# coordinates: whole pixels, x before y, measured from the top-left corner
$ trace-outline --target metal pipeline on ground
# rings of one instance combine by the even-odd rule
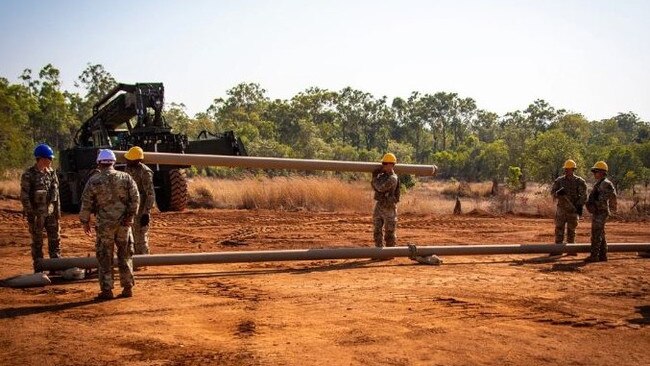
[[[590,252],[590,244],[568,244],[564,245],[546,244],[516,244],[514,245],[470,245],[391,247],[377,248],[369,247],[315,249],[217,252],[180,254],[137,255],[133,257],[134,266],[158,266],[227,263],[282,261],[348,259],[361,259],[365,258],[382,259],[388,259],[396,257],[407,257],[436,255],[441,256],[488,255],[523,254],[576,253]],[[42,270],[63,270],[75,267],[87,269],[98,268],[96,257],[68,257],[66,258],[42,259],[37,263]],[[608,252],[645,252],[650,253],[650,243],[643,243],[625,244],[608,244]]]
[[[359,172],[372,172],[382,164],[371,162],[345,161],[279,158],[267,157],[239,156],[218,155],[184,154],[152,152],[145,152],[145,163],[150,164],[175,165],[212,166],[270,169],[315,170]],[[437,170],[437,166],[431,165],[402,164],[398,163],[394,169],[397,174],[413,174],[419,176],[434,176]],[[121,151],[114,151],[119,161],[125,161],[123,155],[127,152]]]

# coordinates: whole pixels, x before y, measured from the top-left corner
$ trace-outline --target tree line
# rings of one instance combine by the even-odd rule
[[[500,183],[516,171],[527,181],[550,182],[562,172],[562,163],[569,158],[577,161],[581,175],[597,160],[606,160],[610,167],[610,175],[619,189],[626,189],[638,183],[648,184],[650,177],[650,123],[642,120],[633,112],[620,113],[607,119],[590,121],[580,114],[553,107],[543,99],[535,100],[525,108],[502,115],[478,108],[474,99],[451,92],[424,93],[415,91],[406,97],[396,97],[391,100],[349,87],[336,91],[312,87],[298,93],[289,99],[271,99],[260,85],[255,83],[241,83],[226,91],[226,95],[215,99],[205,111],[189,116],[183,103],[167,103],[164,116],[174,131],[194,138],[203,130],[214,133],[233,130],[241,137],[250,155],[318,159],[377,161],[386,150],[395,153],[401,163],[438,164],[440,177],[471,181],[490,180]],[[2,171],[23,166],[30,160],[31,150],[36,142],[47,142],[59,150],[71,146],[74,133],[83,122],[92,115],[92,105],[117,84],[115,78],[100,64],[89,64],[74,83],[81,92],[62,90],[59,69],[47,64],[37,74],[28,69],[23,72],[18,83],[11,83],[5,78],[0,78],[0,149],[3,153],[0,165]]]

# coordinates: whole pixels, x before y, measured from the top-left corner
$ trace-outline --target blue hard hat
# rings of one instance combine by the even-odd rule
[[[35,148],[34,152],[34,156],[37,158],[44,158],[51,159],[55,158],[53,149],[48,145],[46,144],[40,144]]]

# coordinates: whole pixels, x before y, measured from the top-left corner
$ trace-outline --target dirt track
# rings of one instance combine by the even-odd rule
[[[609,262],[582,266],[584,255],[551,261],[525,256],[449,257],[440,267],[418,266],[406,258],[387,261],[356,260],[155,267],[136,273],[135,297],[98,303],[92,301],[98,290],[97,279],[30,289],[0,288],[0,365],[85,365],[89,364],[132,365],[304,365],[308,364],[357,365],[460,365],[499,364],[636,365],[647,364],[650,341],[650,261],[628,254],[611,254]],[[370,215],[265,211],[194,210],[183,213],[155,214],[150,243],[155,253],[359,246],[371,246]],[[424,245],[467,243],[551,243],[553,236],[552,220],[534,218],[402,215],[398,231],[400,242]],[[0,278],[30,271],[29,236],[20,216],[18,201],[0,201]],[[92,239],[86,237],[71,214],[62,220],[64,256],[83,256],[94,252]],[[650,242],[650,225],[646,222],[613,222],[608,225],[609,242]],[[589,222],[580,222],[577,241],[588,242]]]

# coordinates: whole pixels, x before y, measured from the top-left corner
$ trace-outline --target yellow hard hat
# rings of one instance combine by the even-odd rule
[[[141,147],[135,146],[131,148],[130,148],[124,156],[126,160],[143,160],[144,158],[144,152]]]
[[[577,165],[575,161],[571,159],[567,160],[566,160],[564,164],[563,169],[576,169],[577,167]]]
[[[391,163],[395,164],[397,163],[397,159],[395,155],[391,153],[387,153],[383,156],[382,161],[382,163]]]
[[[608,165],[603,161],[597,161],[591,169],[592,172],[596,171],[594,170],[599,170],[607,172],[608,170]]]

